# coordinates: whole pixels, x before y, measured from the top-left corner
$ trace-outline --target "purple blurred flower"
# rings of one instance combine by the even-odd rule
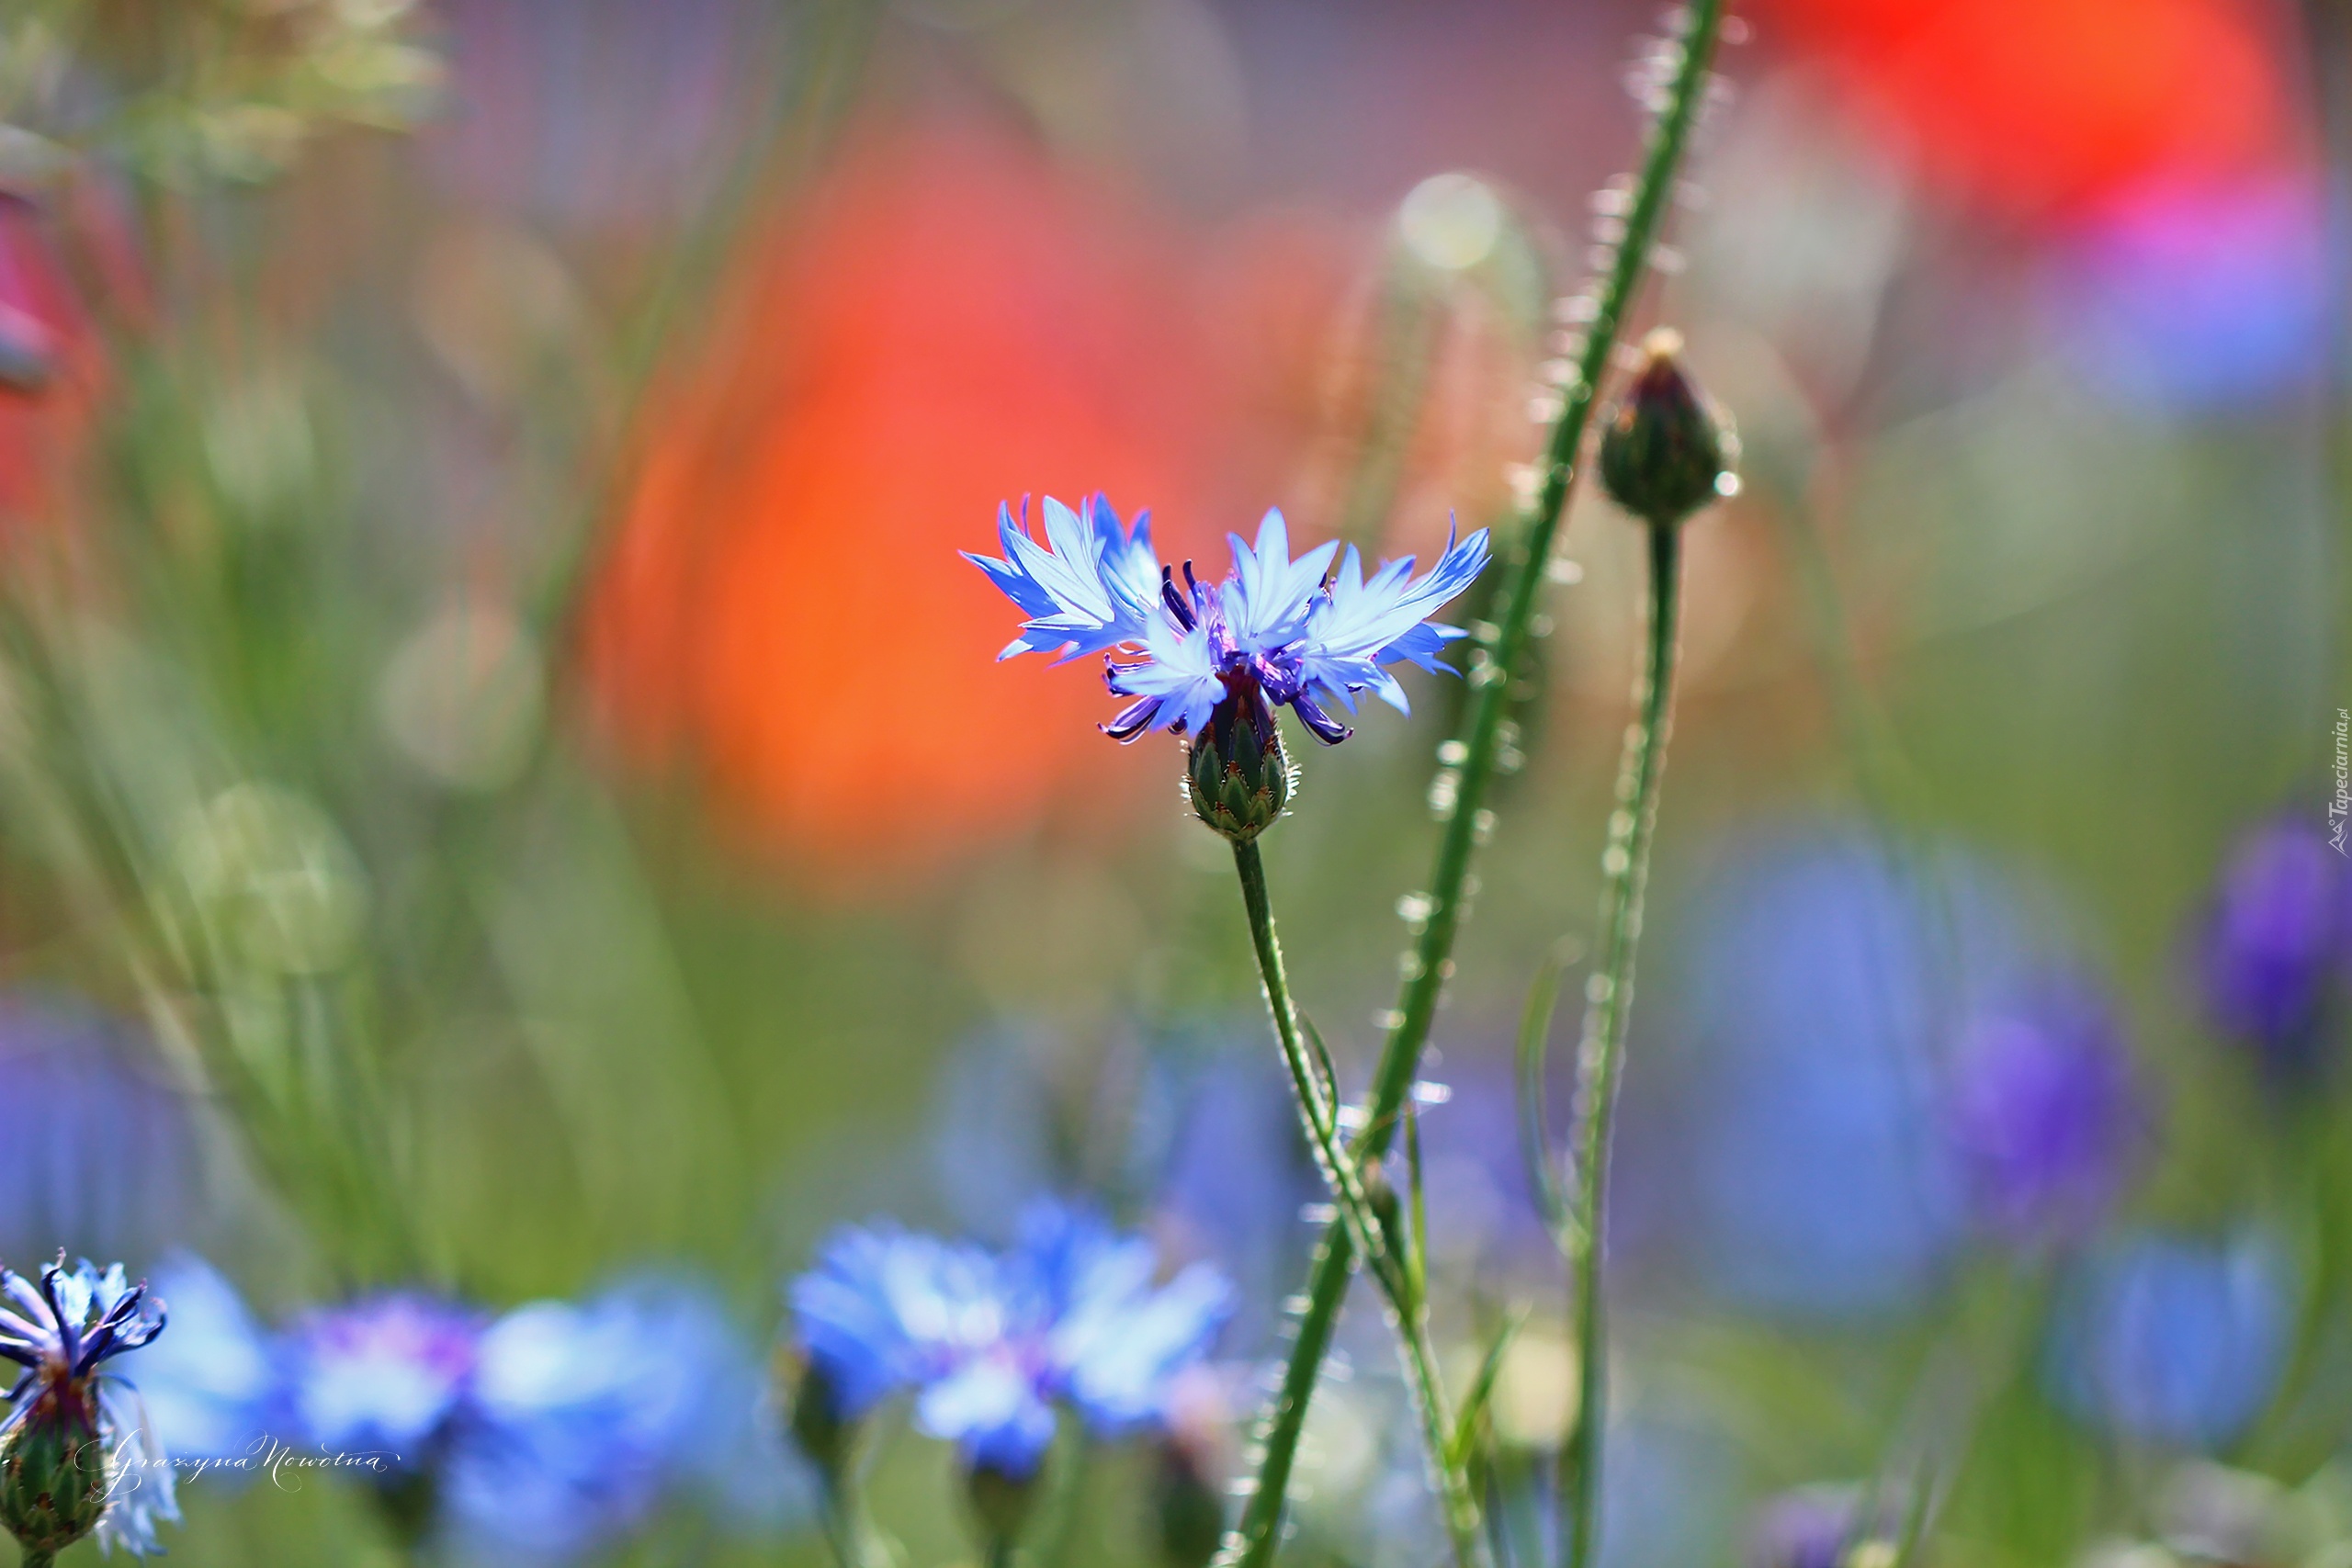
[[[2083,983],[2062,981],[2041,984],[2008,1003],[1984,1010],[1964,1030],[1953,1060],[1946,1100],[1950,1131],[1974,1210],[1983,1224],[2013,1241],[2081,1235],[2104,1217],[2125,1179],[2141,1114],[2127,1055],[2115,1017],[2104,998]]]
[[[2352,934],[2352,877],[2315,825],[2297,819],[2280,819],[2256,830],[2240,843],[2224,867],[2200,938],[2200,974],[2207,1007],[2219,1027],[2255,1044],[2272,1071],[2291,1078],[2316,1067],[2330,987],[2345,963],[2346,936]]]
[[[1769,1500],[1758,1511],[1750,1534],[1746,1560],[1748,1568],[1841,1568],[1847,1549],[1856,1539],[1860,1500],[1858,1488],[1841,1485],[1814,1485],[1785,1492]]]
[[[2233,186],[2156,187],[2109,212],[2052,276],[2051,313],[2069,347],[2098,384],[2126,402],[2185,411],[2236,407],[2315,385],[2325,371],[2331,290],[2327,237],[2320,194],[2302,183],[2278,181]]]
[[[1447,546],[1432,570],[1414,580],[1412,557],[1384,564],[1368,582],[1352,545],[1333,575],[1336,541],[1292,559],[1283,514],[1268,511],[1254,546],[1229,535],[1234,569],[1220,583],[1200,583],[1186,564],[1182,589],[1152,555],[1147,514],[1128,532],[1102,496],[1086,501],[1084,516],[1049,497],[1043,505],[1048,552],[1007,509],[1000,512],[1003,559],[965,553],[1030,618],[1001,656],[1058,650],[1061,660],[1104,650],[1110,691],[1135,699],[1103,728],[1125,742],[1156,730],[1200,736],[1214,718],[1220,736],[1241,719],[1261,738],[1272,734],[1273,708],[1288,705],[1319,740],[1335,745],[1351,732],[1331,709],[1355,713],[1357,694],[1369,691],[1401,711],[1410,711],[1402,685],[1383,666],[1406,661],[1437,673],[1439,653],[1464,632],[1427,618],[1469,586],[1487,563],[1488,536],[1484,529]]]

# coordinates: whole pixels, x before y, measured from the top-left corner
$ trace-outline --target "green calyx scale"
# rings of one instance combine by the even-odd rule
[[[83,1539],[96,1528],[107,1502],[109,1463],[99,1419],[95,1378],[62,1378],[34,1395],[34,1404],[0,1444],[0,1520],[30,1554],[53,1553]]]
[[[1198,818],[1226,839],[1238,843],[1251,841],[1283,811],[1295,790],[1295,775],[1277,728],[1269,722],[1262,730],[1249,722],[1214,724],[1193,740],[1188,749],[1185,782],[1186,795]]]

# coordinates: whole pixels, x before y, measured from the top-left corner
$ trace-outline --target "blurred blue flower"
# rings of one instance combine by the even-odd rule
[[[449,1432],[476,1373],[484,1314],[438,1297],[401,1291],[308,1312],[293,1325],[284,1347],[292,1413],[308,1445],[324,1452],[376,1454],[400,1469],[415,1471],[439,1457],[437,1448]]]
[[[158,1522],[178,1520],[172,1470],[129,1384],[98,1368],[153,1342],[165,1327],[165,1308],[144,1283],[131,1285],[119,1262],[102,1270],[85,1258],[69,1270],[62,1256],[33,1280],[0,1268],[0,1357],[25,1369],[7,1394],[8,1412],[0,1422],[0,1451],[16,1487],[22,1466],[62,1462],[64,1472],[55,1477],[23,1476],[24,1491],[54,1495],[57,1504],[41,1507],[39,1521],[7,1517],[8,1527],[32,1546],[28,1528],[46,1527],[57,1547],[94,1529],[105,1551],[120,1544],[137,1556],[161,1551],[154,1530]],[[106,1484],[96,1520],[74,1517],[90,1478],[78,1458],[93,1441],[107,1457]]]
[[[185,1292],[197,1321],[186,1352],[159,1365],[151,1394],[164,1429],[187,1435],[190,1456],[233,1460],[266,1450],[282,1418],[298,1450],[379,1459],[382,1470],[359,1472],[392,1492],[425,1483],[447,1548],[462,1561],[551,1564],[582,1558],[641,1521],[671,1488],[691,1484],[717,1497],[733,1515],[775,1521],[798,1506],[790,1463],[763,1412],[756,1359],[706,1289],[661,1276],[627,1280],[581,1303],[539,1301],[495,1316],[432,1292],[390,1292],[302,1314],[279,1336],[263,1331],[226,1281],[198,1259],[176,1258],[165,1277]]]
[[[1164,1284],[1159,1283],[1157,1249],[1144,1236],[1117,1235],[1093,1208],[1047,1200],[1032,1204],[1022,1217],[1017,1241],[1001,1264],[1012,1322],[1027,1326],[1046,1354],[1045,1386],[1068,1397],[1097,1435],[1115,1436],[1162,1425],[1173,1377],[1202,1357],[1231,1309],[1231,1288],[1220,1272],[1205,1263],[1190,1264]]]
[[[2105,998],[2079,979],[2044,980],[1978,1012],[1965,1026],[1954,1055],[1946,1093],[1947,1121],[1975,1214],[1993,1232],[2020,1241],[2082,1235],[2105,1216],[2128,1175],[2142,1115],[2119,1025]]]
[[[984,1253],[882,1224],[870,1227],[843,1227],[824,1243],[814,1269],[790,1280],[786,1292],[799,1345],[837,1422],[860,1420],[886,1398],[936,1376],[953,1355],[956,1337],[973,1317],[991,1310],[995,1265]]]
[[[2120,1238],[2083,1262],[2063,1293],[2050,1341],[2047,1369],[2055,1395],[2076,1417],[2143,1440],[2209,1450],[2227,1443],[2245,1429],[2267,1404],[2281,1371],[2291,1322],[2287,1267],[2273,1245],[2251,1235],[2223,1244],[2156,1232]]]
[[[1173,1378],[1201,1357],[1229,1310],[1231,1289],[1216,1269],[1197,1263],[1159,1285],[1156,1250],[1142,1237],[1120,1236],[1091,1208],[1043,1199],[1023,1211],[1013,1247],[999,1256],[880,1227],[845,1229],[824,1247],[817,1269],[793,1281],[789,1292],[802,1349],[832,1394],[838,1417],[854,1420],[894,1391],[913,1391],[916,1425],[931,1436],[956,1442],[966,1467],[1023,1482],[1034,1476],[1056,1434],[1055,1404],[1069,1404],[1097,1435],[1112,1437],[1163,1424]]]
[[[2199,973],[2208,1009],[2220,1028],[2254,1043],[2271,1070],[2290,1078],[2317,1066],[2331,982],[2345,963],[2346,938],[2352,935],[2352,880],[2316,825],[2289,818],[2258,829],[2241,842],[2224,866],[2200,936]]]
[[[99,1015],[62,999],[18,995],[0,1000],[0,1066],[17,1104],[40,1106],[40,1115],[18,1117],[0,1147],[0,1189],[10,1196],[0,1207],[0,1249],[37,1256],[51,1252],[66,1240],[113,1256],[149,1256],[183,1234],[200,1187],[188,1102],[141,1061],[120,1028]]]
[[[1004,509],[999,516],[1004,559],[965,553],[1030,619],[1001,656],[1058,649],[1063,660],[1091,651],[1125,650],[1129,658],[1105,653],[1111,692],[1136,699],[1103,728],[1125,742],[1154,730],[1199,734],[1215,715],[1220,735],[1242,718],[1261,736],[1272,734],[1274,706],[1289,705],[1321,741],[1337,744],[1351,732],[1330,709],[1356,710],[1356,694],[1367,691],[1408,712],[1404,689],[1384,667],[1402,660],[1436,673],[1440,651],[1464,632],[1426,619],[1474,581],[1488,558],[1486,530],[1448,544],[1435,568],[1415,581],[1412,557],[1384,565],[1368,582],[1353,546],[1327,582],[1339,546],[1329,542],[1293,561],[1282,513],[1268,511],[1254,547],[1230,536],[1234,569],[1221,583],[1201,584],[1185,566],[1183,590],[1153,557],[1145,521],[1127,533],[1102,496],[1088,500],[1085,518],[1049,498],[1044,507],[1048,552]]]
[[[1676,954],[1680,982],[1671,992],[1681,1037],[1634,1059],[1654,1073],[1681,1069],[1699,1224],[1690,1254],[1719,1288],[1750,1303],[1791,1313],[1845,1314],[1886,1311],[1917,1298],[1963,1233],[1967,1205],[1959,1158],[1941,1131],[1942,1058],[1965,1020],[2048,962],[2017,900],[1979,865],[1951,852],[1904,853],[1853,831],[1799,830],[1749,843],[1700,891]]]
[[[705,1481],[740,1504],[759,1497],[764,1513],[776,1513],[785,1461],[780,1444],[738,1447],[760,1431],[757,1369],[714,1299],[680,1280],[649,1277],[627,1281],[581,1304],[544,1301],[517,1308],[493,1321],[479,1337],[475,1373],[443,1481],[443,1496],[458,1551],[483,1562],[560,1562],[581,1558],[648,1517],[666,1489],[685,1479]]]
[[[1294,1287],[1313,1233],[1299,1218],[1305,1206],[1322,1202],[1327,1195],[1299,1128],[1291,1085],[1256,1034],[1215,1031],[1155,1058],[1138,1143],[1144,1145],[1140,1183],[1153,1194],[1153,1226],[1183,1255],[1211,1258],[1236,1286],[1236,1317],[1227,1328],[1228,1343],[1254,1347],[1272,1337],[1280,1325],[1279,1300]]]
[[[274,1348],[232,1284],[198,1256],[180,1252],[166,1258],[153,1278],[156,1294],[170,1305],[172,1331],[141,1353],[139,1386],[151,1420],[164,1449],[177,1459],[227,1461],[252,1453],[282,1417],[283,1382]]]

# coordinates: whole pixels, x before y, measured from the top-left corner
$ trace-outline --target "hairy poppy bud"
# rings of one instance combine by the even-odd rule
[[[1680,367],[1681,336],[1662,327],[1645,339],[1645,362],[1608,415],[1599,452],[1600,473],[1605,490],[1619,505],[1654,525],[1672,526],[1736,487],[1732,469],[1738,446],[1728,419],[1705,398]]]

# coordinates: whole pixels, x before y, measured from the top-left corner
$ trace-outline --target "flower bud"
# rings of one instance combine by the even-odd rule
[[[791,1436],[830,1488],[836,1487],[848,1468],[855,1438],[855,1426],[840,1415],[837,1394],[823,1371],[796,1348],[780,1352],[776,1363],[777,1383]]]
[[[971,1463],[965,1472],[967,1495],[984,1537],[991,1543],[1009,1544],[1018,1540],[1037,1498],[1041,1469],[1034,1467],[1023,1475],[987,1462]]]
[[[1606,418],[1598,459],[1603,488],[1621,507],[1656,526],[1672,526],[1737,486],[1732,468],[1738,445],[1728,420],[1704,397],[1680,367],[1680,334],[1664,327],[1650,333],[1644,343],[1645,362]]]
[[[92,1532],[106,1509],[108,1495],[108,1466],[95,1377],[69,1377],[44,1383],[0,1446],[0,1520],[31,1557],[59,1551]]]
[[[1251,841],[1282,813],[1293,794],[1296,778],[1272,712],[1261,700],[1222,705],[1206,728],[1193,737],[1187,752],[1186,795],[1199,818],[1220,835],[1237,843]]]
[[[1204,1568],[1215,1557],[1226,1531],[1224,1499],[1193,1447],[1171,1434],[1157,1444],[1152,1492],[1162,1560],[1168,1568]]]

